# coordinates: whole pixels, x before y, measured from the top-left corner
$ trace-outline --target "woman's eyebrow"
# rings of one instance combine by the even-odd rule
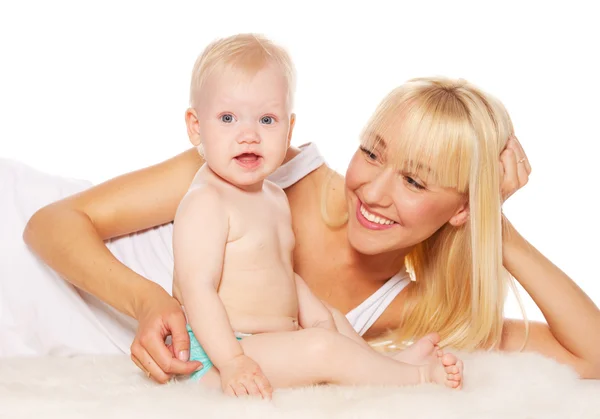
[[[377,134],[375,137],[376,144],[385,150],[386,148],[387,150],[387,144],[381,135]]]
[[[380,147],[384,150],[388,149],[387,148],[387,144],[384,138],[379,134],[374,133],[374,139],[375,137],[374,146],[376,147]]]
[[[414,163],[412,160],[404,162],[404,167],[416,172],[424,170],[428,173],[436,175],[431,167],[427,165],[420,162]],[[387,150],[387,145],[386,141],[383,136],[377,133],[371,132],[371,134],[374,139],[373,146],[379,148],[383,151]]]
[[[412,160],[408,160],[410,161],[405,161],[405,169],[407,169],[413,172],[416,174],[422,171],[423,170],[427,173],[433,175],[434,179],[436,175],[436,174],[434,170],[429,166],[425,164],[419,162],[418,161],[416,165]]]

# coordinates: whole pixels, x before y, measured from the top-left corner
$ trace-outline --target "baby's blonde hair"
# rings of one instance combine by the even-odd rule
[[[216,40],[206,47],[202,54],[198,57],[193,68],[190,90],[190,106],[195,108],[201,90],[208,76],[214,72],[229,69],[236,71],[247,77],[252,77],[259,71],[269,65],[274,65],[280,68],[287,81],[288,89],[288,105],[292,110],[296,79],[294,66],[289,55],[285,49],[259,34],[238,34],[232,36]]]
[[[430,332],[439,332],[442,338],[441,345],[462,349],[491,348],[498,345],[502,334],[504,302],[510,287],[518,295],[514,280],[502,266],[502,224],[499,156],[513,132],[512,122],[504,106],[495,98],[463,80],[455,80],[440,77],[414,79],[394,90],[382,101],[363,132],[362,146],[376,148],[377,138],[384,138],[397,157],[386,157],[402,170],[417,171],[425,181],[432,180],[438,185],[452,188],[468,196],[470,215],[466,225],[456,227],[447,223],[429,238],[416,246],[406,258],[405,263],[415,282],[406,290],[406,300],[401,327],[383,338],[379,343],[392,342],[401,347]],[[432,171],[421,170],[428,166]]]

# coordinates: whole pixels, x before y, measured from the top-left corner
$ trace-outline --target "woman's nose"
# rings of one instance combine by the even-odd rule
[[[394,174],[392,169],[386,168],[380,172],[372,179],[362,186],[362,196],[363,200],[367,205],[372,206],[387,207],[391,205],[393,201],[391,197],[393,186],[393,182]]]

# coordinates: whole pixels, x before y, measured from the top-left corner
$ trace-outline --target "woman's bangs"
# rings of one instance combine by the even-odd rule
[[[401,172],[414,175],[426,183],[433,183],[442,187],[454,188],[463,193],[467,193],[471,160],[470,145],[473,134],[466,111],[453,96],[447,94],[443,97],[435,97],[446,92],[436,91],[432,92],[422,92],[419,96],[397,101],[392,94],[382,103],[362,136],[362,146],[370,150],[377,150],[381,155],[385,150],[386,162]]]

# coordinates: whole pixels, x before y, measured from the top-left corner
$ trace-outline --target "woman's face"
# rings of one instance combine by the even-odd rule
[[[346,172],[346,196],[349,214],[348,227],[348,239],[353,248],[362,254],[373,255],[403,249],[407,250],[428,238],[447,222],[459,228],[468,218],[468,210],[467,197],[454,189],[438,186],[430,181],[425,184],[425,178],[430,179],[436,177],[421,175],[429,169],[415,164],[420,169],[416,171],[397,170],[397,162],[403,158],[398,152],[393,152],[381,136],[374,134],[377,138],[376,147],[360,147],[354,155]]]

